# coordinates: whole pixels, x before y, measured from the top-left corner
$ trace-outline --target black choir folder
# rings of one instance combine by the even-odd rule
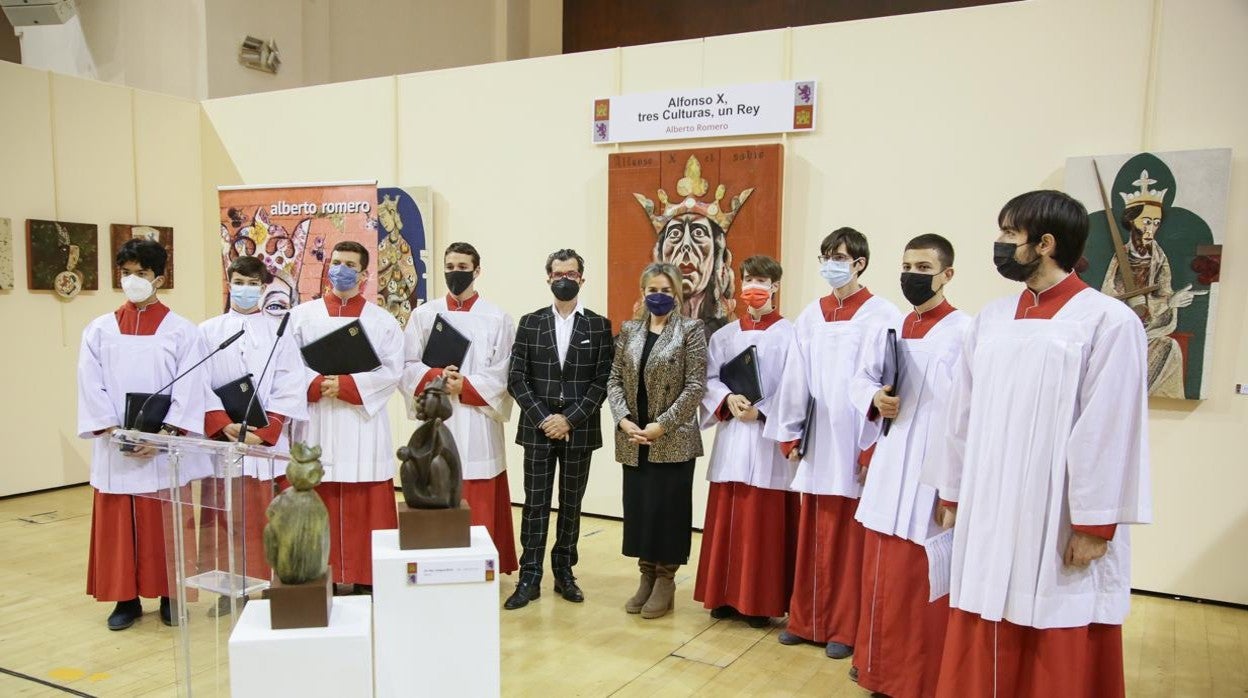
[[[268,418],[257,397],[253,403],[255,387],[251,380],[251,374],[246,375],[218,387],[214,387],[213,391],[220,400],[227,414],[233,423],[237,424],[242,422],[244,413],[247,412],[247,425],[253,428],[262,428],[268,426]],[[248,405],[252,408],[247,411]]]
[[[895,329],[887,330],[886,344],[883,365],[882,379],[885,385],[891,386],[890,396],[895,396],[899,394],[900,382],[900,363],[898,358],[897,334]],[[890,430],[893,418],[884,418],[882,424],[882,435],[887,436]]]
[[[124,427],[147,433],[157,433],[164,423],[171,405],[171,395],[166,393],[159,393],[154,395],[149,393],[126,393],[125,404]],[[138,423],[139,411],[142,410],[142,422]]]
[[[722,365],[719,374],[719,378],[729,389],[734,394],[742,395],[754,405],[762,399],[761,377],[758,365],[758,358],[756,346],[751,345],[731,360]]]
[[[798,457],[803,457],[807,454],[808,447],[814,431],[815,401],[813,397],[809,397],[806,408],[803,424],[797,449]]]
[[[436,317],[420,361],[431,368],[445,368],[452,365],[462,369],[471,341],[460,332],[439,313]]]
[[[369,372],[382,365],[359,320],[353,321],[301,348],[301,352],[307,366],[321,375],[326,376]]]

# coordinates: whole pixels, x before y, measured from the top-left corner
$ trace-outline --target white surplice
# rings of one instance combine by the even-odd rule
[[[396,458],[385,405],[398,384],[402,369],[403,347],[402,330],[393,316],[372,302],[365,302],[360,317],[330,316],[323,299],[300,303],[290,311],[291,319],[288,329],[298,347],[302,347],[358,319],[382,365],[369,372],[351,374],[362,400],[363,405],[355,405],[336,398],[325,398],[308,404],[308,421],[295,423],[293,439],[322,448],[321,461],[326,470],[324,481],[353,483],[385,481],[394,478]],[[304,365],[304,395],[318,374]],[[331,294],[326,298],[335,303],[337,297]]]
[[[256,402],[267,412],[283,415],[288,419],[272,449],[284,454],[289,452],[289,427],[294,422],[308,420],[304,363],[289,329],[279,342],[276,333],[281,320],[263,312],[245,314],[232,310],[205,321],[198,326],[207,348],[214,348],[240,330],[245,331],[241,338],[211,358],[206,367],[209,371],[205,394],[205,411],[224,411],[220,399],[212,390],[249,374],[257,391]],[[265,481],[284,473],[285,463],[273,462],[271,472],[268,460],[247,456],[243,462],[244,474]],[[271,350],[273,354],[266,373],[262,375]]]
[[[720,422],[715,413],[731,391],[719,378],[721,367],[751,346],[756,346],[763,397],[755,406],[762,415],[769,416],[794,333],[793,323],[781,318],[765,330],[745,330],[739,320],[721,328],[712,335],[708,348],[707,389],[699,410],[703,429],[718,425],[707,473],[709,482],[738,482],[766,489],[787,490],[793,476],[793,467],[779,450],[777,443],[763,436],[764,421],[745,422],[735,418]]]
[[[406,360],[400,389],[407,403],[409,418],[415,420],[415,390],[431,367],[420,361],[435,321],[439,315],[472,342],[460,370],[487,405],[483,406],[464,405],[458,397],[452,397],[453,415],[445,423],[453,435],[461,460],[464,479],[484,480],[494,478],[506,469],[505,446],[503,424],[509,419],[512,403],[507,387],[511,348],[514,342],[516,327],[511,317],[500,308],[477,297],[468,310],[451,312],[445,299],[436,299],[423,304],[412,314],[405,332]]]
[[[947,409],[955,365],[962,350],[965,333],[973,319],[965,313],[954,310],[935,323],[922,338],[902,339],[902,325],[895,326],[900,370],[899,388],[900,408],[887,436],[882,435],[882,418],[869,422],[860,439],[860,449],[876,446],[855,517],[867,528],[882,534],[896,536],[921,545],[938,532],[934,520],[935,488],[920,482],[923,463],[945,437],[940,428],[945,422],[937,416]],[[893,379],[882,375],[886,346],[886,332],[865,342],[861,368],[851,385],[851,398],[864,417],[872,407],[874,394]]]
[[[950,605],[985,618],[1038,628],[1080,627],[1091,623],[1122,624],[1130,607],[1129,527],[1119,526],[1104,556],[1083,569],[1066,568],[1062,560],[1073,525],[1147,524],[1151,517],[1147,434],[1146,341],[1139,320],[1124,303],[1086,287],[1065,303],[1052,319],[1015,319],[1018,295],[996,300],[983,310],[967,332],[947,415],[949,422],[939,455],[928,460],[922,480],[936,487],[941,498],[957,502]]]
[[[78,365],[78,408],[77,431],[80,438],[94,439],[90,478],[90,484],[99,491],[111,494],[139,494],[155,492],[173,486],[167,455],[160,454],[147,458],[138,458],[122,453],[106,434],[95,435],[104,429],[123,426],[126,393],[153,393],[204,357],[206,353],[197,326],[171,311],[162,320],[153,335],[127,335],[120,332],[115,314],[109,313],[94,319],[82,333]],[[185,431],[190,436],[199,436],[203,429],[205,368],[201,366],[175,383],[170,391],[171,405],[164,422]],[[209,474],[211,465],[201,456],[187,456],[180,463],[179,486]]]
[[[796,320],[793,345],[788,353],[775,405],[764,428],[764,436],[782,443],[800,439],[809,395],[815,399],[814,423],[806,454],[800,461],[790,489],[798,492],[858,498],[862,491],[857,479],[857,462],[859,438],[866,421],[850,400],[849,383],[859,366],[864,337],[876,337],[882,330],[899,325],[902,317],[896,306],[877,296],[870,296],[848,321],[825,321],[820,301],[811,302]]]

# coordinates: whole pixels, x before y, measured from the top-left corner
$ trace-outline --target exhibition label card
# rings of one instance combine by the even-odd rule
[[[449,559],[434,559],[407,563],[407,585],[422,585],[493,582],[495,574],[495,561],[491,559],[472,559],[453,558]]]
[[[593,109],[592,138],[593,143],[610,143],[750,135],[807,131],[815,129],[816,82],[812,80],[785,81],[619,95],[595,100]]]

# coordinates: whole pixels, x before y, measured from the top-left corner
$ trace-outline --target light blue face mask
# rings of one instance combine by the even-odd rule
[[[328,275],[334,289],[342,292],[349,291],[357,285],[359,272],[356,270],[343,264],[336,264],[331,266]]]
[[[244,310],[250,310],[254,308],[259,304],[263,289],[259,286],[230,284],[230,294],[231,302],[236,306]]]
[[[829,259],[821,263],[820,274],[828,283],[833,288],[840,288],[851,282],[853,275],[852,262]]]

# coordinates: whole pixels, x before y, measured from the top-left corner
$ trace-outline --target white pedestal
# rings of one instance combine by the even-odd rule
[[[273,630],[270,626],[270,601],[262,600],[248,602],[231,634],[229,642],[230,679],[231,694],[234,698],[288,696],[373,696],[372,658],[372,601],[367,595],[334,598],[328,627]]]
[[[500,648],[497,550],[484,526],[471,527],[471,547],[404,551],[398,548],[398,530],[374,530],[372,542],[373,568],[373,600],[375,608],[375,681],[377,697],[444,696],[498,696],[500,692]],[[408,574],[411,562],[423,571],[470,569],[475,565],[494,571],[486,582],[434,583],[436,576],[415,584]]]

